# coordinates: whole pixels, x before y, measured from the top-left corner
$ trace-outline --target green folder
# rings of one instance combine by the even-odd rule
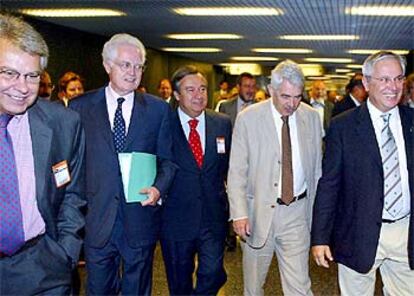
[[[131,153],[119,153],[118,155],[122,177],[125,198],[127,203],[140,202],[147,199],[147,195],[138,193],[144,188],[153,186],[156,175],[156,156],[148,153],[133,152]]]

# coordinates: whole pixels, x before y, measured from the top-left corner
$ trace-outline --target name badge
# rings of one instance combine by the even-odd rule
[[[67,161],[65,160],[64,160],[52,166],[52,169],[54,176],[57,188],[59,188],[67,184],[71,181],[71,178],[69,170]]]
[[[216,138],[217,152],[219,154],[224,154],[226,153],[225,144],[225,138],[223,137],[218,137]]]

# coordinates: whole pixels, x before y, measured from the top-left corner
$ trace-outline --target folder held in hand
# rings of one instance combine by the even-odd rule
[[[121,172],[125,198],[127,203],[140,202],[147,199],[147,195],[138,193],[144,188],[153,186],[156,175],[156,156],[151,154],[138,152],[132,152],[130,153],[119,153],[118,155]]]

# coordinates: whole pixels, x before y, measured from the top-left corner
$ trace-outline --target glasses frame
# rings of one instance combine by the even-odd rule
[[[30,84],[38,84],[40,81],[41,72],[40,71],[36,72],[31,72],[24,74],[21,73],[15,70],[6,68],[2,68],[1,70],[0,68],[0,77],[2,77],[6,80],[8,81],[15,82],[21,77],[19,76],[23,76],[25,81],[26,82]]]

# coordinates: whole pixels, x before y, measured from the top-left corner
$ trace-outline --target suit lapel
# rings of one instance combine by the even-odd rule
[[[298,141],[301,161],[303,169],[305,173],[305,176],[310,176],[314,174],[308,170],[312,167],[309,162],[312,158],[313,151],[311,150],[316,148],[312,146],[308,143],[309,131],[306,120],[306,116],[303,111],[300,105],[296,112],[297,139]]]
[[[134,97],[134,102],[131,117],[127,135],[125,147],[128,148],[138,135],[139,133],[138,131],[144,127],[145,127],[145,115],[144,110],[145,106],[145,102],[143,97],[142,94],[135,92]]]
[[[407,162],[407,167],[411,169],[413,162],[413,153],[410,153],[413,151],[414,147],[413,139],[414,125],[414,120],[413,116],[409,113],[407,109],[401,107],[399,109],[402,127],[405,145]]]
[[[216,153],[216,135],[214,131],[217,131],[218,128],[214,119],[210,113],[206,109],[205,114],[205,137],[206,135],[205,143],[205,147],[204,158],[202,168],[205,168],[210,161],[215,158],[214,157]]]
[[[363,151],[368,151],[368,153],[364,153],[361,155],[367,155],[372,159],[375,164],[379,166],[382,171],[382,162],[378,143],[377,142],[374,127],[372,123],[366,103],[365,103],[356,111],[358,112],[356,121],[355,130],[358,137],[356,140],[356,143],[361,143],[360,146]]]
[[[89,115],[92,120],[94,120],[95,128],[94,130],[100,132],[105,141],[110,147],[111,151],[115,152],[114,144],[113,141],[113,137],[108,114],[105,93],[105,87],[97,95],[97,101],[93,107],[89,111]]]
[[[36,103],[28,112],[30,129],[32,144],[34,163],[34,168],[36,183],[36,191],[37,201],[39,205],[39,210],[44,208],[44,203],[48,200],[42,197],[47,197],[47,183],[50,179],[49,175],[51,174],[50,154],[52,147],[52,141],[53,133],[51,128],[47,124],[47,117]]]

